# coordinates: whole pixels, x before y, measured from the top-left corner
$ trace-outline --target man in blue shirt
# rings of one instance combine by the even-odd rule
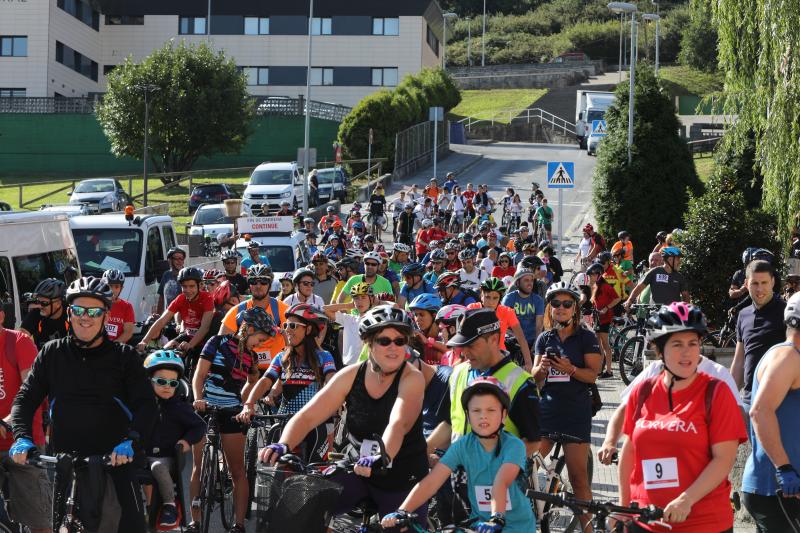
[[[458,185],[457,181],[455,179],[455,175],[453,172],[449,172],[446,177],[446,181],[443,186],[447,193],[451,193],[454,187]]]
[[[422,294],[435,294],[436,291],[431,283],[423,279],[427,269],[420,263],[409,263],[403,267],[402,274],[404,281],[397,299],[397,303],[399,307],[403,308],[416,297]]]
[[[513,281],[516,289],[506,294],[501,303],[506,306],[512,308],[517,316],[529,346],[533,346],[539,333],[542,329],[544,310],[545,306],[544,301],[539,295],[534,292],[535,280],[535,270],[519,267]]]
[[[243,275],[246,275],[248,268],[255,264],[263,264],[271,268],[270,262],[266,256],[260,254],[260,248],[258,242],[251,240],[247,247],[250,257],[243,259],[240,265]]]

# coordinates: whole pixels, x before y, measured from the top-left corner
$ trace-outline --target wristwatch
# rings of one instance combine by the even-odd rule
[[[795,471],[795,468],[789,463],[785,464],[777,467],[776,470],[779,472],[784,472],[782,473]]]
[[[490,518],[490,522],[492,522],[501,526],[501,527],[505,527],[506,523],[505,516],[503,513],[497,512],[498,513],[493,513]]]

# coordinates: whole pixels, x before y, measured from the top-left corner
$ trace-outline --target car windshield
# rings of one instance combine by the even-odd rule
[[[250,185],[285,185],[292,184],[292,173],[291,169],[279,170],[268,169],[270,170],[255,170],[250,178]]]
[[[197,211],[194,218],[193,224],[197,225],[220,224],[228,222],[225,216],[224,208],[220,207],[214,207],[212,208],[202,208]]]
[[[589,110],[588,115],[587,121],[590,125],[592,121],[597,120],[603,120],[604,115],[604,111],[593,110]]]
[[[319,184],[329,184],[333,183],[335,177],[337,176],[338,172],[333,170],[325,172],[322,171],[317,174]]]
[[[78,184],[74,192],[79,193],[89,193],[112,192],[115,190],[113,183],[105,180],[102,181],[94,180],[84,181]]]
[[[295,270],[294,253],[294,248],[290,246],[273,246],[275,245],[265,246],[261,245],[259,253],[263,256],[267,257],[272,268],[273,272],[291,272]],[[242,247],[237,249],[243,258],[251,257],[247,248]]]
[[[37,284],[45,278],[54,278],[66,281],[63,275],[68,267],[77,268],[78,264],[74,252],[67,250],[60,250],[24,256],[13,257],[13,266],[15,271],[19,293],[17,296],[22,304],[24,300],[24,293],[33,291]]]
[[[80,229],[76,228],[72,230],[78,254],[82,275],[100,276],[106,270],[114,268],[120,270],[124,273],[139,276],[141,263],[143,232],[136,228],[123,228],[119,229],[101,228],[90,228]]]

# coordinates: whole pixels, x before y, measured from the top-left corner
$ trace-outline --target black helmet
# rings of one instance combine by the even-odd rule
[[[768,263],[772,263],[774,259],[774,254],[768,250],[763,248],[759,248],[753,252],[752,257],[752,261],[759,260],[767,261]]]
[[[70,304],[76,299],[80,297],[90,297],[102,301],[106,308],[110,308],[112,304],[113,294],[107,283],[102,279],[89,276],[77,279],[72,283],[66,291],[66,301]]]
[[[275,336],[275,325],[271,316],[261,307],[255,306],[240,312],[237,316],[237,322],[248,325],[258,331],[264,332],[271,336]]]
[[[220,259],[223,261],[233,259],[239,260],[240,254],[234,249],[228,249],[223,251],[222,251],[220,255]]]
[[[523,257],[519,264],[518,268],[532,269],[535,270],[544,265],[544,263],[541,258],[536,255],[530,255],[532,256]]]
[[[618,232],[618,239],[621,240],[624,238],[629,237],[630,237],[630,233],[627,231],[623,231],[625,230]]]
[[[34,295],[44,297],[53,300],[60,299],[64,297],[66,286],[64,282],[55,278],[48,278],[39,282],[33,291]]]
[[[608,251],[604,251],[597,255],[596,261],[600,263],[604,263],[612,260],[613,258],[612,253]]]
[[[604,267],[600,263],[596,262],[594,262],[587,268],[586,273],[588,275],[597,274],[602,276],[605,271]]]
[[[359,335],[363,340],[368,335],[388,327],[392,327],[401,330],[410,335],[414,328],[414,322],[412,316],[406,311],[390,305],[381,305],[372,308],[363,315],[359,323]]]
[[[167,253],[167,258],[170,259],[177,253],[179,253],[183,254],[184,258],[186,257],[186,252],[182,249],[176,246],[169,249]]]
[[[177,279],[178,283],[182,283],[184,281],[194,280],[198,282],[198,283],[202,281],[203,277],[203,273],[200,269],[193,267],[185,267],[178,272]]]
[[[123,272],[117,269],[109,269],[104,272],[102,279],[108,284],[114,283],[117,284],[124,284],[125,280],[125,276]]]
[[[657,241],[662,242],[666,240],[668,233],[665,231],[661,231],[657,233],[656,238]]]

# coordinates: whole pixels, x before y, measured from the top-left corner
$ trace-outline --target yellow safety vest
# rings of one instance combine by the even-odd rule
[[[449,383],[451,406],[451,442],[453,442],[470,430],[465,412],[461,404],[461,398],[463,391],[467,388],[470,365],[467,361],[456,366],[451,375]],[[509,361],[491,376],[500,381],[508,392],[512,402],[516,394],[525,382],[533,378],[530,374],[513,362]],[[520,437],[519,430],[508,416],[504,425],[504,429],[515,436]]]

